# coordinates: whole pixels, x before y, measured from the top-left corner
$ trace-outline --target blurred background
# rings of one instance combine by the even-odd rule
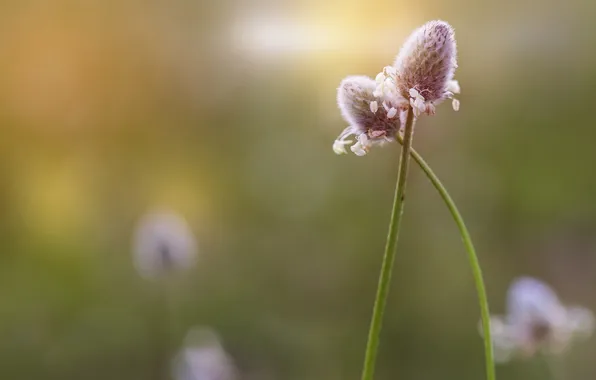
[[[459,50],[460,112],[443,103],[435,117],[423,117],[418,124],[414,144],[446,184],[468,223],[482,263],[493,313],[504,313],[507,286],[520,274],[539,277],[554,287],[564,302],[596,309],[596,186],[595,163],[596,42],[595,3],[587,0],[444,1],[184,0],[160,1],[3,0],[0,8],[0,379],[158,379],[156,363],[165,362],[194,325],[213,327],[244,380],[359,379],[369,320],[387,228],[399,154],[397,144],[374,150],[365,158],[333,155],[332,142],[346,125],[336,108],[336,88],[344,76],[358,74],[373,76],[392,61],[409,32],[430,19],[445,19],[455,27]],[[414,165],[378,363],[377,379],[483,379],[483,344],[477,330],[479,311],[466,256],[455,225],[431,185]],[[157,206],[173,210],[185,218],[198,243],[196,265],[167,285],[140,276],[133,265],[132,244],[137,221]],[[565,358],[565,379],[595,379],[596,339],[574,345]],[[498,366],[498,376],[508,379],[545,379],[545,367],[537,360]],[[173,312],[165,338],[159,327],[164,286]]]

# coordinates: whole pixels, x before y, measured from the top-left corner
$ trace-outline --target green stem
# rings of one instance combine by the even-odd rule
[[[439,179],[420,155],[412,148],[410,154],[426,175],[438,192],[449,210],[460,232],[464,245],[466,249],[476,288],[481,314],[484,342],[486,365],[486,372],[487,380],[496,380],[492,337],[490,327],[490,315],[487,297],[481,269],[478,258],[469,233],[461,216],[453,200]],[[400,144],[405,145],[409,143],[399,136],[397,138]]]
[[[564,380],[563,369],[563,356],[558,357],[550,356],[541,353],[540,358],[543,363],[545,370],[547,373],[547,378],[551,378],[553,380]]]
[[[362,376],[362,380],[372,380],[374,375],[375,365],[384,311],[387,301],[393,265],[394,263],[400,225],[404,207],[406,182],[408,173],[413,133],[414,119],[413,110],[409,108],[404,132],[403,145],[401,153],[393,205],[386,245],[382,264],[369,332],[365,355],[364,366]]]

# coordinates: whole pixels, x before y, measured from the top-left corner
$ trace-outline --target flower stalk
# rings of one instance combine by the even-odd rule
[[[364,76],[349,76],[342,81],[338,89],[337,102],[343,117],[348,124],[333,143],[333,151],[337,154],[347,154],[347,145],[356,156],[364,156],[374,147],[398,140],[402,145],[395,195],[388,234],[367,342],[362,380],[373,380],[375,364],[384,311],[386,306],[399,231],[404,205],[406,183],[410,156],[417,162],[438,191],[450,212],[459,230],[468,255],[480,306],[485,349],[487,380],[495,380],[493,342],[487,298],[479,262],[468,231],[458,210],[445,188],[422,158],[412,148],[413,125],[416,119],[423,115],[434,115],[438,104],[451,98],[454,111],[460,110],[460,103],[454,96],[460,92],[459,83],[453,78],[457,66],[457,49],[454,30],[446,21],[434,20],[426,23],[414,31],[406,40],[392,66],[386,66],[374,79]],[[356,141],[349,139],[353,135]],[[403,129],[403,137],[399,136]]]
[[[493,344],[490,323],[490,312],[482,272],[472,240],[462,217],[455,203],[439,179],[430,167],[420,155],[412,148],[410,148],[410,153],[412,157],[425,174],[440,195],[452,216],[460,232],[463,243],[468,254],[468,258],[474,280],[481,313],[482,331],[483,331],[486,368],[486,376],[487,380],[496,380],[494,360]],[[409,143],[397,135],[397,141],[405,147]]]
[[[382,264],[369,332],[365,355],[364,366],[362,376],[362,380],[371,380],[373,379],[383,317],[386,306],[390,285],[393,266],[396,254],[396,249],[404,207],[406,185],[412,146],[414,123],[415,119],[413,109],[408,109],[404,132],[403,143],[400,160],[395,193],[388,235]]]

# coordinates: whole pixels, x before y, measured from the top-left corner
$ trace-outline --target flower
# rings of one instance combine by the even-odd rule
[[[513,282],[509,289],[507,297],[507,316],[491,316],[491,332],[493,336],[495,348],[495,360],[502,362],[508,361],[515,356],[530,357],[539,352],[547,354],[557,354],[563,352],[575,338],[587,337],[591,335],[594,325],[594,318],[592,312],[582,307],[567,307],[562,304],[553,290],[547,285],[536,279],[528,277],[521,277]]]
[[[133,258],[135,266],[140,275],[147,278],[155,278],[173,271],[181,270],[189,267],[194,263],[196,256],[196,241],[186,221],[180,215],[167,211],[157,211],[146,214],[139,222],[134,236],[133,247]]]
[[[428,22],[413,32],[406,41],[395,60],[396,75],[394,79],[400,95],[411,100],[411,104],[415,113],[434,114],[434,105],[438,104],[447,98],[451,98],[460,91],[459,83],[452,78],[457,67],[457,49],[453,27],[443,21],[437,20]]]
[[[435,106],[447,98],[453,99],[453,109],[459,110],[459,101],[452,97],[460,91],[459,83],[453,79],[456,63],[456,46],[453,29],[448,23],[441,21],[430,21],[413,32],[402,47],[393,66],[386,66],[374,79],[364,76],[349,76],[342,81],[338,89],[337,101],[343,117],[349,125],[338,137],[333,144],[333,149],[336,154],[347,154],[345,146],[354,143],[351,147],[352,152],[360,156],[365,155],[371,147],[393,141],[396,135],[402,128],[407,111],[411,107],[416,117],[424,113],[432,116],[435,112]],[[355,141],[347,138],[355,135]]]
[[[352,152],[360,156],[365,155],[372,146],[380,145],[393,140],[400,127],[400,121],[396,118],[398,105],[383,102],[383,107],[379,107],[375,97],[373,93],[377,86],[376,82],[371,78],[363,76],[351,76],[342,81],[338,90],[337,102],[344,119],[350,124],[333,143],[333,149],[338,155],[347,153],[345,146],[355,141],[346,139],[353,134],[356,138],[356,142],[351,148]]]
[[[177,380],[233,380],[237,378],[235,366],[234,366],[230,357],[225,351],[217,334],[212,329],[204,327],[194,327],[187,335],[185,339],[185,344],[183,348],[174,360],[173,367],[173,378]]]

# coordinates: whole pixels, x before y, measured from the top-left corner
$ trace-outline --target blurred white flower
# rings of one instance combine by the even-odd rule
[[[133,258],[135,266],[141,276],[148,278],[155,278],[168,273],[185,269],[192,266],[196,258],[196,241],[186,221],[180,216],[171,212],[160,211],[147,214],[140,221],[135,232],[133,244]]]
[[[406,112],[411,107],[416,117],[423,113],[430,115],[435,114],[435,105],[461,91],[459,83],[452,78],[457,67],[456,58],[457,51],[453,27],[442,21],[430,21],[414,31],[405,42],[398,55],[393,66],[386,66],[374,79],[364,76],[351,76],[344,79],[338,89],[337,101],[343,117],[349,125],[334,142],[333,151],[338,154],[348,153],[344,146],[355,142],[346,138],[355,135],[356,143],[350,148],[357,156],[363,156],[374,146],[394,141],[396,134],[400,132]],[[454,99],[452,104],[455,110],[459,110],[459,101]]]
[[[233,380],[237,379],[237,372],[231,358],[225,351],[217,334],[211,329],[204,327],[198,327],[193,329],[187,334],[184,347],[175,359],[173,365],[173,376],[175,380]]]
[[[515,280],[509,288],[507,299],[507,316],[492,316],[491,321],[491,331],[493,336],[495,349],[495,360],[502,362],[508,361],[514,357],[530,357],[537,353],[552,354],[558,354],[564,351],[575,338],[586,338],[590,336],[594,327],[594,316],[590,310],[580,307],[567,307],[562,304],[553,290],[547,285],[536,279],[528,277],[522,277]]]

